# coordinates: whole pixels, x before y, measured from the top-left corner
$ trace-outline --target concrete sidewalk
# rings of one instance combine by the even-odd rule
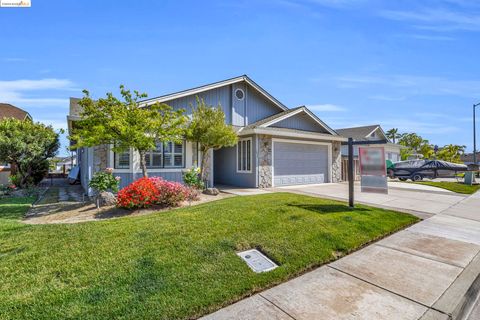
[[[203,319],[446,319],[466,316],[472,311],[479,312],[473,305],[479,288],[480,259],[480,192],[445,209],[434,216],[367,247],[334,262],[241,301],[208,316]]]

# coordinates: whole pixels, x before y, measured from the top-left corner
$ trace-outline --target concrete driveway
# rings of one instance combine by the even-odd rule
[[[355,201],[358,203],[362,203],[384,208],[389,208],[412,213],[424,218],[440,213],[458,203],[468,196],[446,190],[429,186],[398,182],[389,182],[389,194],[365,193],[361,193],[359,183],[357,182],[354,189]],[[275,188],[276,191],[285,191],[309,195],[346,201],[348,200],[348,183],[334,183],[332,184],[325,184],[294,186]]]

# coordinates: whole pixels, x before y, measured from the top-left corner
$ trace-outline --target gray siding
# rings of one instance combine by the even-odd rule
[[[183,182],[183,176],[182,172],[150,172],[148,173],[149,177],[155,177],[157,176],[169,181]],[[121,177],[120,188],[123,188],[134,181],[142,177],[142,173],[114,173],[115,176],[119,176]]]
[[[232,125],[239,126],[245,126],[246,102],[246,94],[245,83],[241,82],[242,83],[237,83],[232,85]],[[239,99],[235,96],[235,92],[238,88],[239,89],[243,91],[244,95],[243,99]]]
[[[167,101],[165,103],[171,106],[175,109],[185,109],[187,114],[191,114],[191,105],[196,106],[196,96],[203,98],[206,104],[216,106],[220,105],[222,109],[226,116],[227,123],[231,124],[231,103],[232,99],[231,95],[232,89],[230,85],[206,91],[198,94]]]
[[[286,119],[271,125],[271,127],[286,128],[300,130],[309,131],[313,132],[328,133],[328,131],[323,128],[316,122],[307,114],[303,112],[292,116]]]
[[[257,90],[243,82],[210,90],[194,95],[192,95],[164,102],[176,109],[185,109],[187,114],[191,114],[191,105],[196,106],[196,96],[205,100],[206,104],[216,106],[220,105],[226,117],[226,123],[238,126],[244,126],[255,122],[280,112],[283,111],[261,94]],[[240,100],[235,97],[235,89],[242,89],[244,92],[244,99]]]
[[[252,87],[248,86],[247,91],[247,98],[246,121],[247,125],[258,121],[283,111],[275,105],[264,96]]]
[[[256,149],[257,149],[255,137],[252,137],[252,154],[251,173],[237,173],[236,167],[237,163],[236,156],[236,146],[227,148],[223,148],[214,152],[214,184],[218,185],[219,184],[229,185],[243,187],[256,187],[256,174],[257,170],[256,165]]]

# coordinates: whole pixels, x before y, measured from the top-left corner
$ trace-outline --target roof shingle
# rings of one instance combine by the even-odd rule
[[[4,103],[0,103],[0,119],[9,118],[14,118],[19,120],[32,119],[29,113],[21,109],[10,104]]]
[[[357,127],[348,128],[336,129],[335,131],[340,135],[347,138],[352,138],[355,140],[365,140],[367,135],[377,128],[381,126],[377,124],[378,125],[373,125]]]

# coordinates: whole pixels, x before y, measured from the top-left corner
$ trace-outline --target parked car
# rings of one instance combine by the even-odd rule
[[[392,165],[388,166],[388,175],[392,178],[398,178],[402,181],[409,179],[413,181],[420,181],[425,178],[433,179],[440,177],[453,177],[456,173],[468,171],[467,165],[438,160],[408,160],[393,163]]]

